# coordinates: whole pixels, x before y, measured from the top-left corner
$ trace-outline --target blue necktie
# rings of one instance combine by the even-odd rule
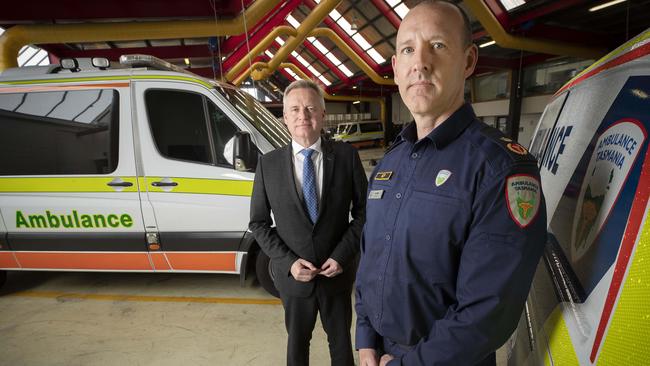
[[[316,185],[315,178],[316,180],[314,165],[311,157],[314,150],[306,148],[299,152],[304,156],[303,171],[303,180],[302,185],[303,195],[303,199],[312,223],[316,222],[318,215],[318,198],[316,190]]]

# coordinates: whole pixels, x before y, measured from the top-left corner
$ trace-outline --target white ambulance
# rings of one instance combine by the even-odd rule
[[[650,365],[650,224],[649,211],[650,181],[650,33],[649,29],[603,58],[561,88],[544,111],[531,144],[531,151],[539,159],[542,183],[547,202],[549,239],[517,330],[506,345],[509,365]]]
[[[8,270],[178,272],[224,273],[239,274],[243,282],[248,267],[257,259],[259,280],[267,290],[274,292],[267,259],[247,234],[250,199],[257,156],[290,142],[286,128],[254,98],[234,87],[197,76],[151,56],[130,55],[121,57],[121,65],[110,65],[106,59],[62,60],[61,65],[10,69],[0,74],[0,283],[4,282]]]

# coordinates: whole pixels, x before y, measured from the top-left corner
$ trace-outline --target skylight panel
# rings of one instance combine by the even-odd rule
[[[290,14],[289,14],[286,19],[294,28],[298,28],[300,25],[300,23]]]
[[[273,58],[275,56],[268,50],[266,50],[265,53],[269,58]]]
[[[325,56],[336,66],[337,66],[342,63],[341,62],[338,58],[331,53],[329,53]]]
[[[404,19],[404,18],[409,11],[409,8],[403,3],[398,6],[394,8],[395,12],[400,16],[400,18]]]
[[[337,20],[341,17],[341,15],[338,11],[334,9],[329,14],[329,15],[332,19],[336,21]]]
[[[367,50],[372,47],[360,33],[356,33],[352,38],[356,41],[363,50]]]
[[[526,3],[525,2],[524,0],[523,0],[499,0],[508,12],[509,11]]]
[[[285,42],[283,42],[285,41],[281,39],[283,38],[277,37],[276,37],[275,41],[279,43],[280,45],[284,45]]]
[[[338,19],[337,24],[349,35],[351,35],[357,32],[351,29],[351,25],[344,17],[340,17],[342,18]]]
[[[337,67],[348,77],[350,77],[354,74],[343,64],[342,64]]]
[[[373,60],[379,64],[380,64],[386,61],[374,48],[371,48],[367,51]]]
[[[307,65],[307,69],[311,72],[316,76],[320,76],[321,74],[311,65],[309,65],[308,67]]]
[[[328,49],[321,43],[317,40],[313,40],[312,43],[321,53],[326,54],[329,52],[329,49]]]
[[[298,61],[306,67],[310,66],[309,65],[309,63],[300,55],[296,53],[294,56]]]
[[[401,3],[401,0],[386,0],[386,1],[390,7],[395,7],[397,4]]]
[[[331,82],[326,78],[322,75],[320,75],[319,77],[318,75],[319,81],[320,79],[322,83],[323,82],[326,86],[330,86],[331,84]]]

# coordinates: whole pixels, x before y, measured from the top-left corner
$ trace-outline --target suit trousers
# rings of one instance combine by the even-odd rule
[[[317,282],[312,294],[307,297],[301,297],[287,296],[280,293],[285,312],[285,325],[288,333],[287,352],[287,366],[309,366],[309,347],[318,312],[327,336],[332,366],[354,366],[350,332],[352,319],[351,290],[342,291],[332,294],[326,292]]]

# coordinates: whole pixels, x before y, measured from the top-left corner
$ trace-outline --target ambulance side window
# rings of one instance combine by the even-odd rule
[[[216,154],[217,164],[225,166],[233,167],[231,162],[232,156],[229,158],[225,155],[232,154],[232,146],[233,141],[231,141],[238,129],[232,122],[225,113],[212,103],[208,101],[208,112],[212,129],[212,133]],[[225,148],[228,144],[228,149]]]
[[[195,93],[172,90],[155,90],[148,90],[145,94],[146,105],[149,121],[155,142],[159,152],[164,156],[170,158],[205,163],[212,163],[207,123],[203,103],[203,96]]]
[[[117,90],[107,89],[94,90],[68,90],[37,92],[9,93],[0,94],[0,175],[50,175],[73,174],[108,174],[114,171],[118,166],[119,126],[119,98]]]

